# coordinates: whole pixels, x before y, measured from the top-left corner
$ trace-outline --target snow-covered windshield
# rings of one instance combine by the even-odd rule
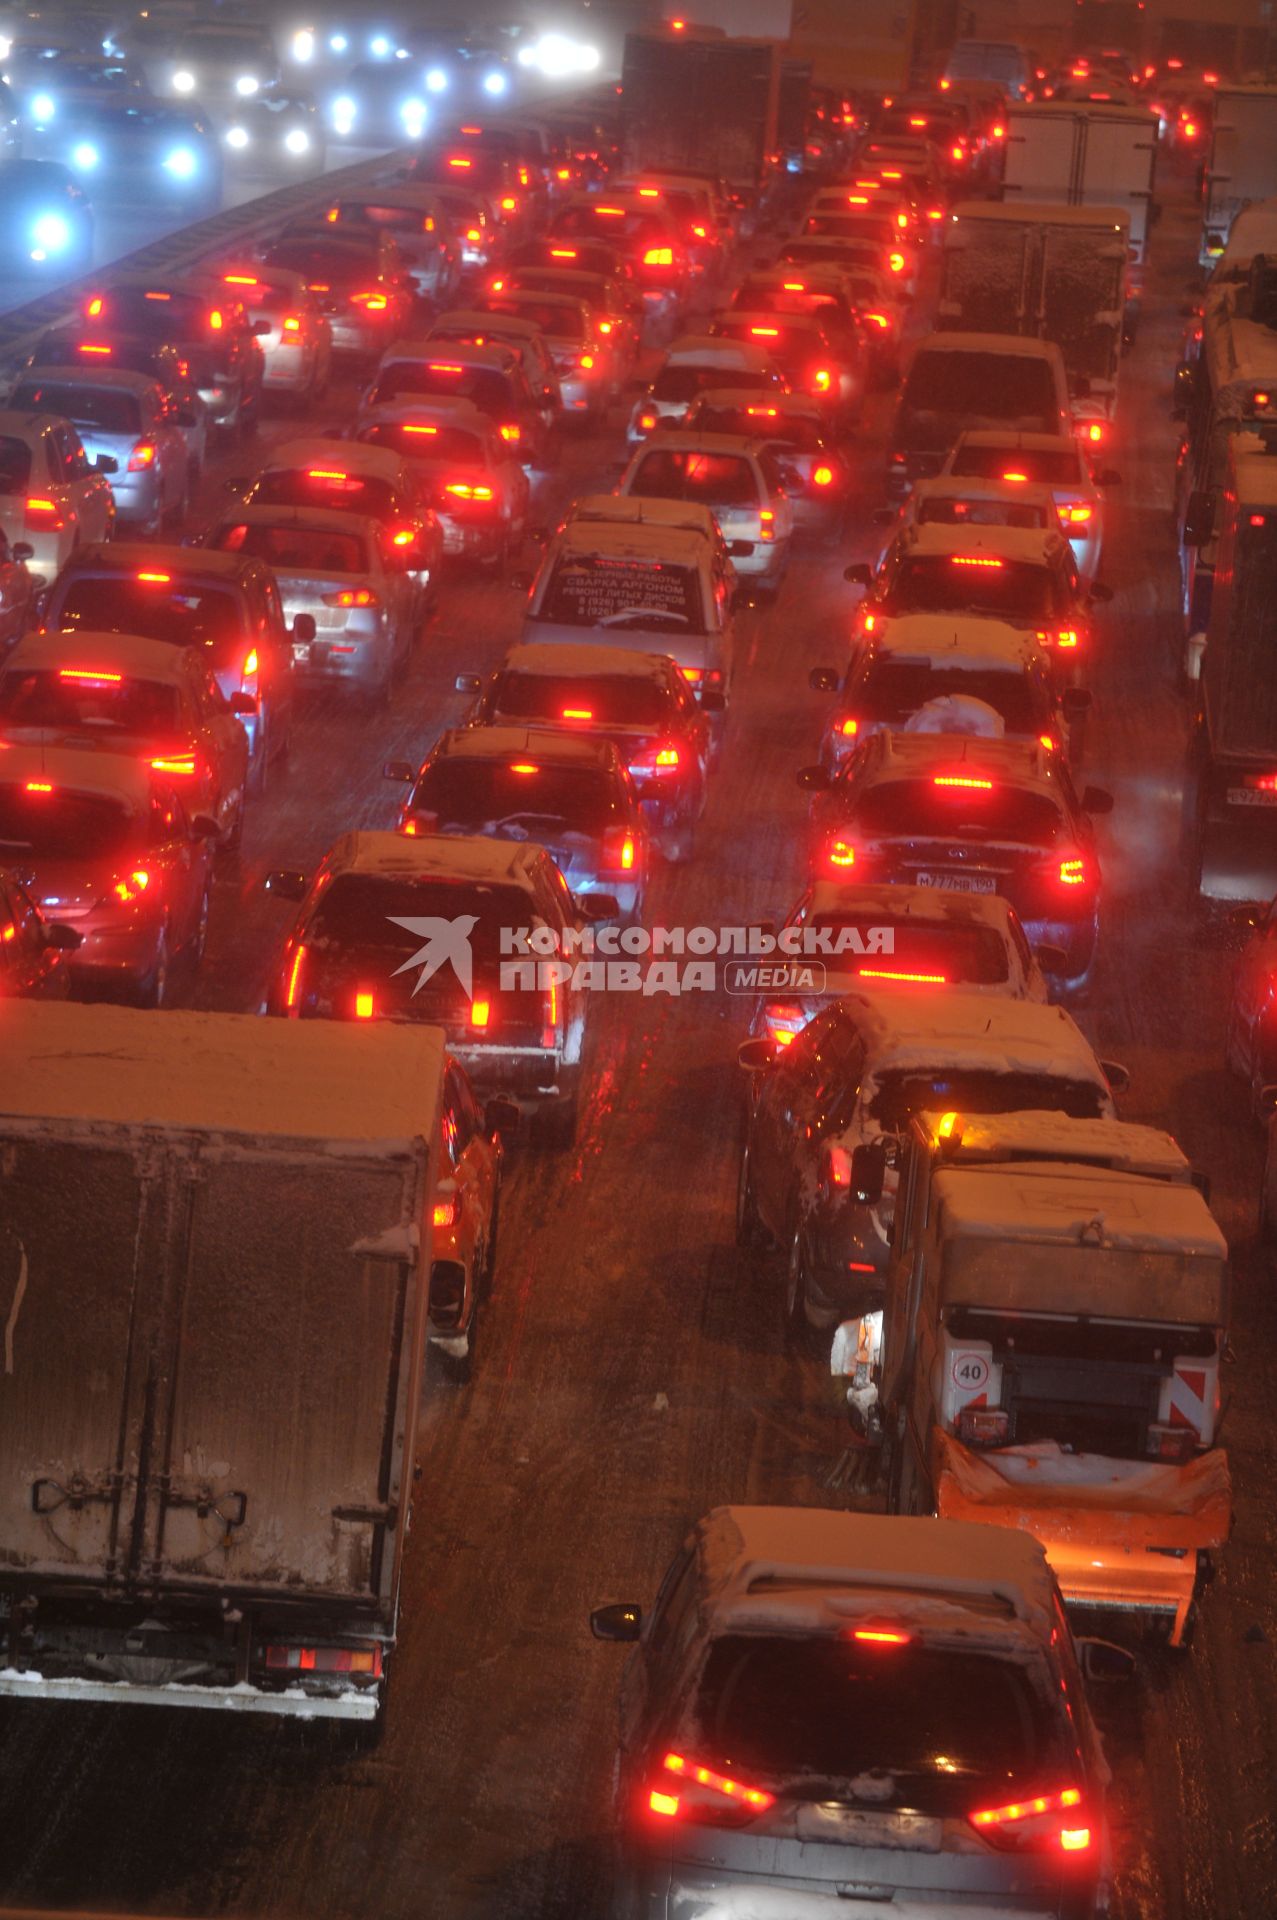
[[[1107,1105],[1102,1087],[1096,1082],[1045,1073],[979,1068],[959,1069],[941,1067],[932,1072],[916,1070],[886,1070],[874,1076],[875,1091],[869,1105],[869,1114],[886,1131],[901,1131],[915,1114],[930,1110],[972,1113],[1001,1113],[1021,1111],[1060,1111],[1076,1119],[1103,1118]]]

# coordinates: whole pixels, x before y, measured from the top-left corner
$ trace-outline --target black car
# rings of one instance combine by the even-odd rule
[[[229,431],[250,427],[260,415],[264,362],[257,335],[270,332],[269,321],[252,322],[242,303],[212,274],[150,274],[134,271],[113,274],[108,284],[90,293],[83,305],[84,318],[94,325],[97,338],[110,343],[119,333],[176,345],[213,423]]]

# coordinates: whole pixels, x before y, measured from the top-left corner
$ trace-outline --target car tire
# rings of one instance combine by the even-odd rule
[[[208,927],[211,903],[209,886],[205,885],[203,892],[195,927],[186,945],[184,956],[193,972],[197,971],[203,962],[207,947]]]
[[[810,1323],[807,1312],[806,1243],[802,1224],[796,1224],[791,1237],[786,1266],[784,1301],[784,1326],[786,1346],[794,1353],[810,1355],[816,1351],[815,1330]]]
[[[272,743],[271,734],[264,722],[259,732],[256,755],[250,760],[246,778],[246,790],[259,798],[266,790],[268,775],[268,763]]]
[[[737,1246],[748,1251],[761,1252],[770,1246],[770,1238],[757,1207],[750,1168],[750,1151],[747,1139],[742,1147],[735,1213],[735,1237]]]
[[[167,927],[161,933],[154,963],[146,979],[141,985],[138,995],[138,1004],[144,1008],[155,1010],[163,1007],[167,1000],[170,966],[170,957]]]

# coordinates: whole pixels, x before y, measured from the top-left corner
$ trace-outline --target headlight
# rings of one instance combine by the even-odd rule
[[[225,137],[227,145],[240,152],[250,145],[250,137],[246,129],[241,126],[232,126],[227,131]]]
[[[31,250],[31,258],[41,261],[51,254],[63,252],[71,242],[72,234],[70,223],[61,213],[47,212],[37,217],[32,223],[31,236],[34,244]]]
[[[56,110],[56,102],[53,96],[43,91],[31,97],[30,106],[31,117],[38,122],[46,122],[54,117]]]
[[[193,92],[196,84],[194,75],[187,69],[179,69],[174,73],[172,82],[175,92],[186,94]]]
[[[291,56],[298,63],[307,63],[313,58],[315,50],[315,36],[312,30],[303,27],[294,33],[291,44]]]
[[[336,33],[331,35],[328,42],[329,50],[336,55],[344,54],[348,50],[349,44],[348,37],[343,33]]]
[[[259,91],[260,83],[256,77],[251,75],[242,75],[235,80],[235,91],[237,95],[244,98],[253,96]]]
[[[410,99],[400,104],[399,115],[405,131],[410,139],[420,139],[425,131],[427,112],[425,103],[418,99]]]
[[[369,44],[369,50],[372,57],[378,59],[384,59],[389,58],[393,50],[392,42],[385,34],[379,34],[372,37]]]
[[[425,73],[425,83],[427,90],[433,93],[439,93],[447,89],[449,82],[447,73],[441,67],[433,67]]]
[[[339,134],[347,134],[353,129],[357,116],[356,102],[348,96],[340,96],[332,102],[332,116],[334,127]]]
[[[285,134],[283,143],[287,152],[296,156],[302,155],[309,151],[311,143],[309,135],[303,128],[292,128]]]
[[[99,164],[100,156],[98,149],[89,142],[80,142],[72,149],[70,157],[72,166],[82,171],[90,171]]]
[[[508,81],[505,74],[495,70],[484,77],[483,86],[485,92],[494,97],[499,97],[507,91]]]
[[[0,60],[8,60],[12,47],[12,40],[10,36],[6,35],[0,35]]]
[[[189,147],[181,146],[173,149],[167,154],[162,163],[164,168],[173,177],[180,180],[188,180],[193,177],[198,168],[198,159],[196,153]]]

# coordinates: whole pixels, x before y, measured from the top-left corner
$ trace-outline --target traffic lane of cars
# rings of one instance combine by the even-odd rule
[[[22,1892],[207,1911],[210,1848],[227,1903],[284,1912],[305,1880],[324,1909],[409,1916],[429,1870],[432,1912],[470,1916],[495,1905],[521,1920],[599,1910],[605,1878],[618,1659],[586,1638],[587,1607],[625,1593],[650,1593],[687,1521],[724,1498],[837,1502],[828,1474],[846,1435],[825,1404],[821,1372],[782,1353],[778,1286],[751,1276],[730,1247],[740,1093],[732,1054],[750,1007],[697,997],[609,1004],[595,1037],[591,1087],[574,1153],[511,1155],[496,1288],[463,1420],[453,1400],[432,1396],[404,1600],[404,1629],[386,1742],[376,1762],[306,1765],[307,1820],[297,1821],[297,1760],[276,1729],[187,1728],[158,1715],[22,1714],[20,1735],[0,1761],[0,1810],[32,1837]],[[1134,1073],[1124,1115],[1169,1126],[1215,1182],[1214,1203],[1232,1239],[1252,1233],[1260,1151],[1221,1061],[1227,956],[1194,942],[1172,893],[1181,718],[1163,651],[1175,591],[1163,515],[1171,450],[1164,395],[1167,336],[1150,327],[1128,364],[1131,445],[1108,570],[1122,597],[1104,616],[1092,770],[1119,794],[1103,843],[1112,902],[1088,1029]],[[1102,1703],[1117,1768],[1121,1915],[1199,1919],[1262,1905],[1272,1881],[1264,1790],[1275,1712],[1265,1646],[1244,1637],[1252,1625],[1277,1636],[1266,1572],[1274,1545],[1262,1492],[1273,1469],[1264,1360],[1277,1341],[1262,1275],[1242,1246],[1229,1444],[1238,1465],[1238,1539],[1206,1606],[1196,1652],[1160,1692],[1151,1685]],[[298,727],[295,763],[250,818],[243,865],[219,880],[200,1005],[246,1006],[283,938],[280,910],[259,892],[268,864],[312,864],[343,827],[387,823],[400,796],[379,779],[383,758],[419,752],[465,703],[449,690],[456,671],[493,665],[517,631],[523,596],[498,581],[454,575],[387,717],[369,720],[338,700],[317,703]],[[692,862],[661,875],[649,918],[690,926],[782,915],[798,892],[803,807],[792,772],[814,753],[825,706],[805,681],[849,627],[841,552],[800,548],[777,607],[746,617],[731,728]],[[616,474],[617,415],[608,436],[570,443],[550,482],[556,505]],[[857,519],[850,548],[869,548],[872,531]]]

